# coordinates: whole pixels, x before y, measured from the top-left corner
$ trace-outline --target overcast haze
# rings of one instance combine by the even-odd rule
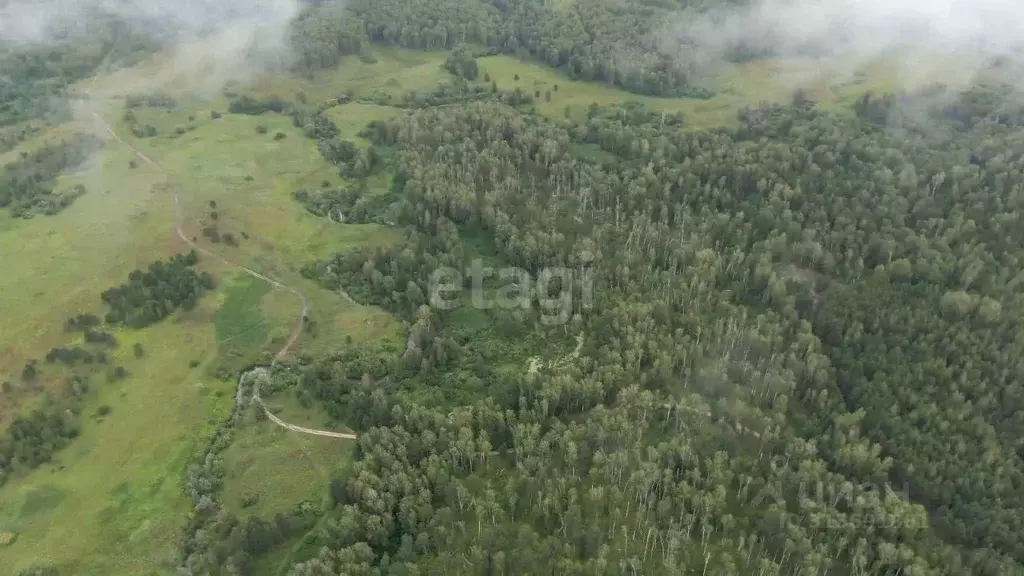
[[[240,28],[254,31],[260,29],[281,30],[297,13],[297,0],[9,0],[5,5],[0,0],[0,37],[9,42],[21,44],[52,41],[83,20],[82,15],[91,8],[98,8],[118,15],[134,25],[169,41],[184,40],[213,33],[223,32],[226,28]]]
[[[812,52],[844,56],[880,54],[892,48],[908,45],[940,52],[981,52],[991,55],[1013,54],[1020,50],[1024,36],[1024,6],[1015,0],[763,0],[748,8],[714,10],[707,16],[682,25],[681,31],[706,48],[722,50],[741,42],[774,49],[782,53]]]

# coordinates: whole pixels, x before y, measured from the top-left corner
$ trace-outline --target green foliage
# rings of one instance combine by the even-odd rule
[[[395,210],[399,208],[391,194],[368,194],[363,188],[338,188],[313,190],[299,189],[294,194],[294,198],[298,201],[311,213],[339,223],[372,223],[385,224],[392,221],[396,218]]]
[[[277,113],[282,113],[287,111],[289,107],[288,103],[280,98],[272,97],[265,99],[258,99],[243,95],[230,102],[228,111],[233,114],[259,115],[269,111]]]
[[[12,216],[26,218],[39,214],[52,215],[67,207],[86,192],[84,186],[78,185],[72,189],[58,194],[53,193],[58,175],[83,163],[100,144],[99,139],[92,135],[76,134],[70,138],[56,143],[48,143],[32,153],[23,155],[12,163],[5,166],[0,177],[0,208],[8,207]]]
[[[129,110],[142,107],[157,107],[169,109],[175,109],[177,106],[177,102],[172,96],[162,93],[149,93],[147,94],[134,94],[126,97],[125,107]]]
[[[218,370],[220,374],[233,376],[236,372],[258,360],[258,353],[266,343],[269,333],[269,326],[261,311],[261,303],[264,296],[269,292],[270,288],[264,281],[242,274],[226,286],[226,299],[213,315],[213,319],[218,345],[219,362]]]
[[[441,0],[355,0],[344,4],[329,2],[308,8],[294,26],[292,40],[299,56],[300,67],[308,73],[337,64],[342,55],[363,53],[370,42],[425,49],[451,49],[468,42],[488,46],[491,53],[526,54],[564,71],[574,79],[602,81],[641,94],[668,96],[688,95],[708,98],[708,91],[692,85],[688,46],[682,45],[669,47],[658,45],[659,39],[650,32],[676,16],[675,7],[653,6],[608,0],[582,0],[570,3],[567,9],[560,9],[543,0]],[[469,54],[458,48],[446,65],[454,72],[472,79],[477,75]]]
[[[130,129],[133,135],[137,138],[150,138],[156,136],[158,132],[155,126],[148,124],[143,125],[133,124]]]
[[[464,46],[459,46],[449,54],[444,65],[445,69],[451,73],[471,81],[476,80],[478,73],[478,67],[475,59],[472,53]]]
[[[25,46],[18,45],[8,46],[0,39],[0,70],[5,71],[0,85],[0,128],[35,118],[45,118],[52,123],[70,116],[67,90],[72,83],[90,76],[103,66],[134,63],[157,47],[153,41],[117,14],[96,9],[84,9],[76,25],[67,27],[56,41]]]
[[[742,111],[736,131],[682,132],[682,118],[631,105],[590,109],[583,124],[567,127],[488,102],[423,110],[364,130],[395,174],[386,209],[407,228],[405,242],[389,249],[345,252],[304,271],[327,287],[390,310],[409,322],[407,346],[391,355],[349,351],[276,377],[283,387],[304,390],[360,432],[360,457],[352,474],[332,485],[338,521],[328,528],[329,549],[294,568],[294,574],[348,573],[363,565],[379,568],[396,558],[424,573],[467,571],[529,573],[551,565],[566,573],[604,573],[602,566],[629,566],[638,573],[670,573],[668,566],[695,566],[695,573],[820,573],[851,568],[861,573],[1014,574],[1024,562],[1021,439],[1020,293],[1024,240],[1016,211],[1024,138],[998,119],[950,122],[945,109],[932,107],[926,126],[896,107],[884,113],[900,130],[876,129],[879,113],[850,117],[820,112],[807,102]],[[517,266],[532,274],[558,266],[590,275],[591,301],[576,281],[565,323],[545,325],[536,297],[525,310],[431,308],[431,274],[441,267],[463,268],[477,256]],[[578,349],[561,357],[503,371],[499,364],[532,335],[578,338]],[[313,212],[352,211],[367,194],[359,187],[295,194]],[[893,106],[929,110],[912,96],[889,99]],[[442,388],[450,405],[424,391]],[[401,510],[423,511],[412,523]]]
[[[77,417],[68,410],[67,414],[59,405],[46,409],[35,410],[26,416],[19,416],[14,419],[6,431],[5,437],[0,440],[0,483],[7,478],[11,470],[18,466],[33,468],[49,461],[52,455],[78,435]]]
[[[199,273],[192,269],[199,257],[194,250],[187,255],[177,254],[166,262],[158,261],[151,264],[146,271],[136,269],[131,272],[127,283],[104,291],[101,298],[110,309],[106,316],[106,321],[111,324],[121,324],[139,328],[158,322],[177,309],[191,310],[196,306],[200,297],[215,286],[213,277],[207,272]]]

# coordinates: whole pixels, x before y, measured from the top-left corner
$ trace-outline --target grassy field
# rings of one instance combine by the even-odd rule
[[[268,421],[256,421],[248,418],[237,426],[234,442],[222,455],[225,467],[224,488],[224,506],[242,519],[254,515],[269,521],[278,513],[286,513],[302,502],[309,502],[321,509],[329,505],[329,484],[351,460],[354,449],[354,442],[336,439],[296,434],[279,427]],[[256,574],[271,576],[283,565],[287,566],[296,546],[301,547],[301,538],[297,537],[284,542],[254,561]]]
[[[295,189],[340,180],[288,117],[271,114],[258,117],[225,114],[214,121],[209,111],[227,109],[224,97],[180,98],[179,110],[139,110],[140,120],[158,126],[158,136],[141,140],[130,138],[114,93],[99,110],[121,135],[166,169],[166,173],[137,161],[127,148],[111,142],[77,173],[60,177],[59,187],[84,183],[90,192],[56,216],[17,221],[0,210],[0,256],[6,265],[1,281],[0,379],[11,379],[16,390],[0,399],[0,423],[39,402],[44,390],[64,383],[57,373],[30,388],[20,382],[19,373],[25,362],[69,341],[62,328],[65,317],[82,312],[103,313],[99,293],[122,282],[131,270],[187,248],[174,232],[173,191],[180,195],[186,231],[215,252],[299,288],[309,297],[314,329],[300,341],[298,352],[317,354],[346,345],[347,339],[401,338],[402,324],[382,311],[353,304],[299,276],[302,265],[347,247],[387,243],[397,238],[396,230],[372,225],[338,225],[307,213],[291,196]],[[272,355],[297,320],[301,305],[292,293],[274,289],[208,257],[199,265],[214,274],[220,286],[195,310],[142,331],[120,331],[120,356],[131,355],[131,346],[138,340],[147,352],[145,358],[117,358],[131,373],[116,385],[98,381],[83,405],[82,434],[49,464],[0,486],[0,532],[17,532],[17,541],[0,551],[0,565],[17,570],[38,562],[50,562],[68,574],[169,574],[174,535],[191,507],[181,488],[187,460],[229,412],[235,382],[212,377],[220,365],[235,367]],[[294,467],[317,461],[316,474],[325,474],[346,457],[350,443],[319,439],[306,440],[279,430],[262,445],[247,443],[244,434],[234,451],[257,471],[277,465],[277,469],[261,476],[269,493],[264,505],[271,509],[280,485],[305,498],[312,484],[289,482],[308,475]],[[75,124],[26,141],[21,151],[73,129],[103,130],[85,116]],[[231,233],[240,241],[238,247],[211,243],[200,231],[213,224],[212,211],[220,234]],[[339,119],[346,134],[356,134],[368,120],[357,111]],[[418,57],[406,62],[381,60],[384,69],[413,70],[432,60]],[[227,503],[255,477],[242,472],[224,493]],[[261,89],[293,86],[293,79],[261,82]],[[370,84],[378,80],[358,70],[351,83]],[[102,421],[92,416],[102,405],[112,410]],[[343,69],[330,86],[348,86]],[[297,450],[306,455],[297,463],[290,457]],[[268,126],[268,134],[256,134],[259,123]]]
[[[908,73],[906,60],[898,61],[847,62],[798,59],[754,61],[743,64],[725,64],[717,66],[712,74],[702,80],[715,91],[715,96],[707,100],[647,97],[629,93],[603,83],[575,81],[546,66],[505,56],[492,56],[478,59],[481,79],[487,74],[503,91],[518,88],[529,94],[536,94],[535,107],[539,113],[554,118],[564,118],[567,113],[576,120],[583,118],[590,104],[611,105],[628,101],[640,102],[654,109],[683,113],[686,128],[696,129],[735,124],[738,109],[766,103],[788,103],[797,89],[803,89],[807,96],[825,107],[847,106],[866,92],[881,94],[903,88],[916,88],[935,81],[935,76]],[[949,68],[949,73],[938,76],[954,84],[961,84],[967,80],[951,63],[945,63],[941,69]],[[549,102],[545,95],[549,90],[552,96]]]
[[[11,574],[36,562],[52,563],[65,574],[105,576],[115,574],[169,574],[174,537],[191,504],[181,489],[186,465],[212,431],[225,418],[231,405],[234,384],[208,378],[203,364],[190,370],[190,359],[210,362],[214,359],[215,337],[208,319],[212,308],[206,305],[189,319],[167,322],[122,337],[122,356],[134,340],[145,346],[145,359],[121,359],[133,375],[117,383],[97,383],[83,406],[81,436],[51,462],[0,488],[0,531],[16,532],[19,538],[12,546],[0,549],[0,564]],[[113,408],[105,418],[94,417],[101,405]]]
[[[13,219],[0,210],[0,261],[4,261],[5,273],[0,276],[0,318],[4,318],[4,328],[0,332],[0,378],[15,382],[16,393],[4,397],[0,405],[0,423],[7,423],[12,409],[17,409],[27,397],[19,392],[21,367],[29,360],[42,357],[50,348],[64,344],[63,320],[69,315],[82,312],[102,312],[100,292],[121,283],[134,268],[170,254],[176,246],[172,236],[173,216],[166,198],[150,192],[162,179],[159,175],[115,169],[128,164],[129,156],[125,150],[109,147],[101,152],[80,174],[63,176],[59,185],[83,182],[91,191],[57,216],[27,220]],[[45,381],[40,384],[46,387],[54,383]]]
[[[223,454],[225,469],[225,491],[224,505],[242,519],[252,514],[271,521],[275,514],[286,512],[305,500],[320,506],[328,495],[327,488],[333,476],[351,457],[355,444],[350,441],[297,434],[288,431],[268,421],[253,422],[249,421],[238,426],[233,444]],[[246,508],[242,502],[246,496],[255,497],[256,502]]]

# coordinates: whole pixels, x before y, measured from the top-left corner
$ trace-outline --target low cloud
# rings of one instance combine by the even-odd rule
[[[698,17],[682,19],[667,27],[666,34],[695,47],[699,60],[705,63],[721,60],[770,55],[782,58],[811,58],[827,60],[813,75],[850,75],[866,63],[885,57],[887,62],[897,64],[905,77],[919,79],[949,67],[953,58],[962,73],[974,74],[1000,60],[1014,64],[1024,61],[1024,10],[1018,0],[760,0],[746,6],[716,9]]]
[[[810,53],[829,56],[878,55],[899,47],[925,48],[940,53],[978,52],[993,55],[1019,54],[1024,42],[1024,11],[1016,0],[762,0],[748,7],[716,10],[684,27],[682,32],[707,49],[724,51],[738,44],[759,45],[785,55]]]
[[[161,76],[148,79],[158,89],[160,81],[174,82],[178,76],[199,74],[204,79],[202,89],[215,89],[231,81],[243,81],[265,69],[285,64],[289,57],[288,29],[299,10],[298,0],[10,0],[5,4],[0,0],[0,41],[16,48],[30,48],[94,37],[91,27],[104,20],[96,15],[111,16],[132,32],[146,36],[164,48],[172,57]]]

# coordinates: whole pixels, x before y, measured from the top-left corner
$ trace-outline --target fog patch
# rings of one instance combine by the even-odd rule
[[[161,62],[167,68],[148,78],[124,79],[131,84],[145,84],[150,90],[171,87],[185,77],[198,80],[200,91],[212,92],[231,82],[245,82],[258,73],[282,68],[290,62],[289,27],[299,10],[298,0],[11,0],[0,8],[0,40],[14,50],[44,48],[49,44],[60,44],[93,37],[89,27],[113,20],[133,33],[145,35],[161,46],[170,57]],[[125,91],[142,86],[126,86]]]
[[[722,62],[764,58],[817,60],[819,65],[808,65],[802,82],[821,77],[852,77],[867,64],[882,62],[891,67],[896,84],[916,84],[949,70],[953,61],[959,75],[972,76],[999,63],[1005,68],[1016,68],[1024,59],[1024,13],[1018,0],[760,0],[748,5],[713,9],[703,14],[682,16],[664,28],[663,34],[695,51],[697,63],[707,65]]]

